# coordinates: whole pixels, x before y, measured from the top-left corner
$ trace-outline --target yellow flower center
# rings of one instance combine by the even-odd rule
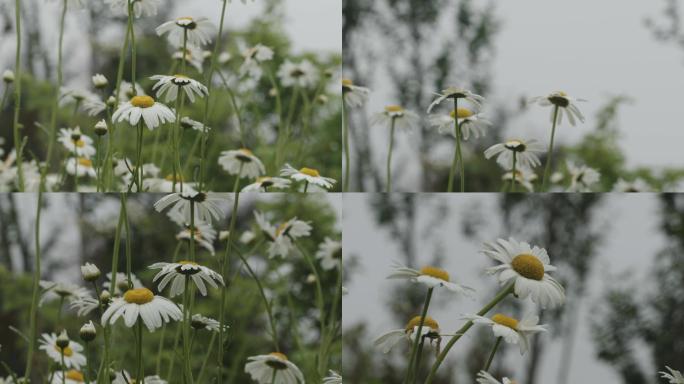
[[[127,290],[124,296],[124,300],[129,303],[132,303],[140,305],[145,304],[151,302],[154,298],[154,294],[149,289],[145,288],[138,288],[134,289]]]
[[[149,96],[144,95],[140,96],[135,96],[131,98],[130,103],[134,106],[140,108],[147,108],[151,107],[155,104],[155,100],[151,97]]]
[[[269,187],[273,185],[274,183],[271,177],[266,176],[264,177],[258,177],[255,182],[261,185],[261,187]]]
[[[342,85],[345,86],[349,87],[353,86],[353,81],[349,79],[342,79]]]
[[[543,279],[544,275],[544,267],[542,262],[536,257],[532,255],[528,254],[520,254],[513,259],[511,263],[513,269],[521,275],[527,278],[539,281]]]
[[[446,281],[450,281],[450,277],[448,272],[442,269],[430,266],[425,266],[420,269],[420,274],[423,275],[429,276]]]
[[[275,231],[276,237],[279,236],[289,228],[288,222],[287,222],[280,224],[276,229],[276,233]]]
[[[388,113],[399,113],[404,112],[404,108],[398,105],[391,105],[385,107],[385,111]]]
[[[567,93],[563,91],[557,91],[556,94],[563,97],[567,97]]]
[[[167,181],[174,181],[174,175],[172,174],[170,174],[165,177],[166,182]],[[176,175],[176,181],[183,181],[183,179],[181,175]]]
[[[549,102],[550,102],[558,107],[564,108],[569,106],[570,102],[568,98],[566,93],[562,91],[559,91],[554,93],[548,97]]]
[[[465,119],[473,116],[473,112],[467,108],[464,108],[460,107],[455,110],[453,110],[450,114],[452,118]]]
[[[415,327],[420,326],[422,316],[414,316],[407,324],[405,330],[408,331],[412,331]],[[423,326],[435,330],[439,329],[438,323],[434,319],[429,316],[426,316],[423,322]]]
[[[518,322],[519,321],[515,319],[499,313],[492,316],[491,320],[500,325],[501,325],[505,326],[514,330],[517,330]]]
[[[273,352],[269,354],[269,355],[273,356],[281,360],[286,361],[288,360],[287,356],[285,354],[278,352]]]
[[[526,145],[523,141],[514,139],[515,140],[510,140],[504,143],[505,148],[512,151],[517,152],[524,152],[526,149]]]
[[[71,357],[73,354],[73,350],[69,347],[68,346],[62,349],[59,346],[55,345],[55,347],[54,347],[57,352],[62,353],[63,351],[64,356],[67,357]]]
[[[320,177],[318,170],[311,168],[304,167],[299,170],[300,173],[313,177]]]
[[[287,369],[287,365],[284,363],[288,361],[288,357],[284,354],[279,352],[273,352],[268,355],[275,357],[277,361],[271,360],[266,361],[266,364],[272,368],[278,370],[282,370]]]
[[[92,168],[92,162],[90,159],[84,158],[79,158],[78,160],[78,164],[82,166],[90,168],[91,166]]]
[[[176,263],[183,265],[189,265],[198,266],[199,264],[195,262],[191,261],[183,260],[179,261]]]
[[[72,370],[67,371],[66,376],[67,379],[79,382],[84,382],[84,375],[80,372],[72,369]]]
[[[79,140],[75,141],[75,146],[81,148],[83,148],[85,146],[85,142],[82,140]]]

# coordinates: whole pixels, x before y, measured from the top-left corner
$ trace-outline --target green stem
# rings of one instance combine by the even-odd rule
[[[512,174],[510,190],[511,192],[515,192],[515,184],[517,176],[516,171],[517,156],[517,152],[513,150]]]
[[[30,314],[29,337],[29,342],[26,366],[24,377],[30,378],[31,376],[37,329],[37,317],[38,299],[40,291],[39,283],[41,276],[41,254],[40,231],[41,216],[43,199],[42,187],[38,192],[35,226],[34,232],[35,248],[35,264],[33,274],[33,282]]]
[[[502,337],[498,337],[494,345],[487,361],[483,369],[483,371],[488,372],[495,355],[499,347],[502,340]]]
[[[386,183],[387,181],[386,189],[386,193],[391,193],[391,163],[393,147],[394,142],[395,122],[396,118],[392,116],[390,133],[389,148],[387,159],[386,172]]]
[[[190,320],[190,276],[186,274],[185,281],[185,286],[183,296],[183,338],[184,360],[184,380],[186,384],[193,384],[192,374],[190,370],[190,329],[191,325]]]
[[[96,173],[96,192],[100,192],[100,183],[102,167],[100,159],[101,157],[100,151],[101,143],[101,136],[97,135],[96,140],[96,163],[95,167]]]
[[[210,342],[201,367],[199,373],[197,382],[201,383],[204,381],[202,381],[207,364],[215,343],[216,339],[217,333],[214,332],[211,337]]]
[[[320,333],[322,335],[327,335],[324,297],[322,288],[320,275],[310,255],[304,249],[299,242],[295,241],[296,245],[315,277],[316,283],[316,304],[319,311],[319,319],[321,328]],[[319,348],[318,365],[319,363],[318,372],[321,376],[324,375],[327,370],[327,362],[323,358],[323,349]]]
[[[451,166],[449,175],[448,182],[447,192],[453,192],[453,182],[457,164],[460,160],[460,131],[458,121],[458,99],[454,97],[454,134],[456,141],[456,146],[454,151],[454,155]]]
[[[453,346],[474,324],[472,320],[462,326],[449,341],[444,348],[439,354],[436,359],[424,384],[431,384],[435,378],[437,371],[447,356],[450,350]],[[486,315],[490,310],[506,297],[510,294],[514,292],[514,283],[511,283],[500,290],[495,297],[478,312],[477,315],[482,316]]]
[[[123,221],[126,232],[125,244],[126,264],[126,272],[128,285],[128,289],[133,289],[132,270],[132,251],[131,249],[132,243],[131,239],[132,235],[130,228],[130,225],[127,214],[127,195],[123,193],[121,195],[121,202]]]
[[[412,346],[411,350],[411,354],[407,371],[404,382],[407,383],[411,383],[414,372],[414,367],[418,351],[418,348],[422,334],[422,331],[425,321],[433,292],[433,288],[429,288],[427,292],[422,311],[420,321]]]
[[[62,377],[62,384],[66,384],[66,369],[64,355],[64,348],[61,348],[60,346],[61,363]]]
[[[349,134],[349,127],[348,116],[347,112],[346,103],[342,102],[343,109],[342,113],[343,125],[343,140],[344,156],[345,166],[343,188],[343,192],[348,192],[349,185],[350,171],[350,157]]]
[[[86,356],[86,362],[85,375],[86,383],[90,383],[90,365],[91,357],[90,348],[90,344],[89,342],[85,342]]]
[[[559,111],[559,107],[554,105],[554,110],[552,122],[552,130],[549,147],[547,155],[546,165],[543,177],[542,186],[542,192],[547,192],[547,183],[550,175],[554,142],[555,134],[557,123],[557,119]]]
[[[137,95],[136,86],[136,63],[137,59],[136,48],[136,40],[134,28],[133,15],[133,9],[134,1],[129,0],[128,11],[129,26],[130,30],[131,50],[131,81],[133,88],[133,93]]]
[[[190,221],[191,221],[190,226],[190,260],[194,262],[195,260],[195,204],[194,200],[190,200],[190,210],[191,214]]]
[[[120,94],[120,89],[123,78],[125,60],[128,49],[128,45],[130,40],[130,33],[131,33],[133,18],[129,9],[127,20],[126,34],[124,41],[120,51],[119,58],[117,73],[117,78],[115,90],[115,96],[116,102],[115,107],[118,106]],[[135,93],[135,84],[132,84],[134,93]]]
[[[25,189],[23,169],[22,141],[19,135],[19,131],[20,127],[19,118],[21,106],[21,84],[22,80],[21,69],[21,0],[15,0],[16,45],[15,60],[15,83],[16,81],[14,96],[15,102],[14,109],[13,128],[14,144],[16,155],[18,178],[18,188],[21,193]],[[60,35],[60,45],[59,63],[58,68],[61,69],[61,47],[64,19],[66,11],[66,0],[64,0],[64,9],[62,15],[62,21]],[[56,90],[57,94],[54,103],[55,107],[58,103],[59,93],[59,83]],[[30,361],[27,366],[30,371]]]
[[[137,367],[136,382],[144,383],[144,375],[142,354],[143,332],[143,324],[141,319],[139,318],[137,322]]]

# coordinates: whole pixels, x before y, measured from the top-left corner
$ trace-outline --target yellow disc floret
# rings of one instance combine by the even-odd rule
[[[512,259],[511,264],[514,270],[524,277],[535,280],[539,281],[543,279],[545,271],[543,263],[535,256],[528,254],[521,254]]]
[[[311,168],[304,167],[299,170],[300,173],[313,177],[320,177],[318,170]]]
[[[423,322],[423,327],[429,328],[433,330],[439,330],[439,325],[436,320],[435,320],[429,316],[426,316]],[[408,331],[412,331],[416,327],[420,326],[422,316],[414,316],[407,324],[405,330]]]
[[[342,79],[342,86],[345,87],[352,87],[353,85],[353,81],[349,79]]]
[[[129,303],[139,304],[140,305],[145,304],[151,302],[154,298],[153,292],[146,288],[137,288],[135,289],[131,289],[127,291],[124,295],[124,300]]]
[[[78,164],[85,167],[91,168],[92,166],[92,160],[91,160],[87,158],[79,158],[78,160]]]
[[[135,96],[131,98],[130,103],[134,106],[140,108],[147,108],[152,107],[155,103],[155,99],[149,96],[143,95],[141,96]]]
[[[452,118],[464,119],[469,118],[473,116],[473,112],[469,109],[460,107],[455,110],[452,110],[451,115]]]
[[[429,276],[446,281],[450,281],[450,277],[448,272],[442,269],[430,266],[425,266],[420,269],[420,274],[422,275]]]
[[[66,379],[79,382],[84,382],[84,375],[80,372],[76,370],[73,369],[66,372]]]
[[[60,353],[63,353],[65,357],[71,357],[73,354],[73,350],[69,347],[68,346],[64,348],[63,349],[58,346],[55,346],[55,350]]]
[[[391,105],[385,107],[385,111],[388,113],[399,113],[404,112],[404,108],[398,105]]]
[[[279,370],[287,369],[288,365],[285,363],[289,360],[285,354],[278,352],[273,352],[268,355],[275,357],[277,359],[275,360],[268,360],[267,359],[266,364],[274,369]]]
[[[187,265],[198,266],[199,264],[195,262],[191,261],[183,260],[179,261],[176,263],[183,265]]]
[[[519,321],[511,317],[498,313],[493,316],[492,316],[491,320],[500,325],[501,325],[505,326],[514,330],[517,330],[518,322]]]
[[[75,140],[75,146],[81,148],[85,146],[85,141],[81,140],[77,140],[76,142]]]

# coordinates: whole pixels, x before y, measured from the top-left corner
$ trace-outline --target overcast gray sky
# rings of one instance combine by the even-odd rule
[[[496,39],[492,70],[494,89],[492,94],[484,95],[492,103],[504,102],[513,107],[520,96],[531,97],[561,90],[573,96],[590,100],[579,105],[588,121],[575,128],[564,124],[557,132],[557,142],[574,143],[595,126],[595,113],[611,96],[624,94],[632,98],[633,103],[624,107],[619,114],[621,133],[619,144],[626,154],[629,167],[642,166],[661,168],[665,166],[684,166],[681,144],[684,134],[680,116],[681,92],[684,87],[684,51],[656,41],[643,22],[648,15],[660,21],[664,1],[584,0],[520,0],[510,1],[477,2],[481,4],[493,3],[502,27]],[[409,135],[399,134],[394,163],[404,165],[394,178],[396,190],[416,190],[415,183],[418,177],[416,142]],[[536,138],[546,145],[550,134],[549,110],[533,106],[521,117],[512,122],[506,136]],[[375,66],[369,111],[380,111],[385,105],[396,103],[384,64]],[[374,161],[381,170],[384,165],[387,151],[388,130],[376,128],[371,131],[371,137],[376,146]],[[446,140],[424,155],[449,164],[453,155],[453,144]],[[443,36],[453,26],[445,21],[439,25],[445,30],[432,31],[430,35]]]
[[[588,306],[602,294],[606,277],[630,269],[635,271],[635,285],[644,282],[656,251],[662,247],[664,238],[658,233],[657,195],[647,194],[634,195],[612,194],[605,197],[605,204],[597,214],[599,225],[607,231],[604,242],[598,252],[595,267],[588,282],[589,297],[582,303],[578,333],[573,356],[573,367],[569,383],[619,383],[618,378],[610,368],[597,360],[588,327]],[[443,319],[457,319],[460,314],[478,312],[486,298],[481,296],[496,287],[495,279],[483,274],[483,268],[490,265],[487,258],[479,254],[481,242],[462,237],[460,223],[465,212],[477,207],[486,221],[483,242],[510,235],[501,229],[496,214],[498,194],[470,194],[466,196],[437,194],[432,199],[444,199],[449,208],[447,221],[441,226],[428,228],[434,236],[433,240],[421,241],[422,233],[434,212],[435,200],[421,200],[418,204],[416,231],[418,241],[416,245],[418,264],[428,264],[433,254],[434,238],[441,238],[445,250],[449,250],[444,266],[458,282],[474,287],[481,293],[478,301],[456,298],[447,305],[432,309],[431,313],[440,323],[442,329],[447,332],[454,332],[462,323]],[[357,271],[347,274],[349,294],[344,298],[343,324],[345,328],[359,322],[367,322],[369,333],[372,338],[390,329],[402,328],[403,324],[394,324],[386,305],[396,283],[385,279],[392,260],[399,260],[400,251],[398,245],[392,241],[385,230],[377,227],[366,196],[359,194],[344,194],[344,222],[343,253],[345,259],[356,254],[361,262]],[[554,340],[542,358],[539,383],[555,383],[560,356],[560,343]],[[507,361],[509,367],[522,366],[525,358],[511,352]],[[451,363],[460,364],[464,349],[456,346],[450,355]],[[447,299],[447,292],[438,292],[442,299]]]

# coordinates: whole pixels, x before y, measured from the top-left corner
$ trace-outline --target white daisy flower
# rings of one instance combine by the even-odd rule
[[[240,175],[241,178],[248,178],[253,179],[265,174],[265,168],[260,159],[253,154],[253,152],[246,148],[242,148],[237,150],[230,150],[221,152],[221,155],[218,160],[218,164],[231,175]]]
[[[553,308],[563,304],[565,298],[564,289],[558,281],[548,275],[546,271],[555,271],[556,267],[552,266],[546,250],[537,246],[531,247],[527,242],[519,242],[512,238],[508,240],[499,239],[495,242],[485,243],[482,253],[503,264],[486,269],[487,274],[497,274],[499,282],[503,285],[513,281],[515,295],[523,299],[530,296],[532,300],[543,308]]]
[[[210,224],[197,220],[195,224],[194,239],[197,244],[208,251],[213,257],[215,254],[215,250],[213,244],[216,238],[216,231]],[[192,232],[189,227],[184,229],[175,236],[177,240],[190,240],[192,236]]]
[[[538,332],[547,332],[546,325],[538,325],[539,319],[537,315],[527,315],[520,321],[514,318],[501,314],[496,314],[490,318],[474,315],[467,315],[462,318],[470,320],[477,324],[483,324],[491,326],[494,337],[502,337],[507,343],[519,345],[521,356],[529,350],[529,337]]]
[[[191,261],[181,261],[172,263],[161,262],[150,265],[148,269],[162,269],[153,277],[153,283],[162,278],[157,289],[161,292],[171,282],[170,297],[174,297],[181,294],[185,291],[185,286],[186,278],[189,278],[197,287],[203,296],[207,296],[207,290],[205,282],[214,288],[218,288],[217,282],[224,285],[223,277],[215,271]]]
[[[161,0],[137,0],[133,2],[133,13],[136,18],[140,18],[142,15],[149,17],[156,16],[158,8],[161,4]],[[126,15],[128,12],[128,0],[105,0],[105,3],[109,5],[112,10],[121,15]]]
[[[225,216],[224,205],[232,201],[232,195],[228,193],[211,193],[192,192],[188,193],[173,193],[165,196],[155,202],[154,207],[159,213],[169,207],[172,210],[177,210],[182,216],[186,223],[191,223],[191,202],[194,202],[195,217],[203,222],[210,223],[214,220],[220,220]]]
[[[200,314],[194,314],[191,319],[191,325],[193,329],[200,330],[204,329],[210,332],[216,332],[216,333],[220,332],[220,322],[214,319],[204,316]],[[223,326],[225,332],[228,330],[229,326]]]
[[[354,85],[353,81],[349,79],[342,79],[342,90],[344,101],[347,106],[351,108],[356,108],[360,107],[365,104],[368,99],[369,95],[371,91],[368,88]]]
[[[321,260],[321,265],[324,270],[331,270],[337,268],[342,257],[342,244],[340,241],[336,241],[326,236],[324,240],[319,246],[316,254],[316,258]]]
[[[83,177],[87,176],[93,178],[95,178],[97,175],[95,170],[91,159],[83,157],[79,157],[77,160],[71,157],[66,160],[66,169],[67,173],[71,175],[75,175],[78,177]]]
[[[110,272],[106,274],[106,280],[103,284],[103,287],[111,292],[116,296],[119,296],[129,289],[128,277],[126,273],[121,272],[117,272],[116,277],[116,286],[113,291],[111,287],[112,273]],[[141,281],[137,277],[134,273],[131,273],[131,281],[133,288],[142,288],[144,287]]]
[[[55,371],[49,384],[80,384],[87,383],[82,372],[75,369],[70,369],[65,373],[60,370]]]
[[[155,101],[151,96],[134,96],[131,100],[121,104],[112,117],[112,121],[117,122],[125,121],[132,126],[136,126],[142,118],[146,127],[150,130],[154,130],[158,126],[167,122],[173,122],[175,119],[175,113],[169,108],[163,104]]]
[[[660,377],[668,380],[670,384],[684,384],[684,377],[680,371],[674,370],[666,365],[666,369],[670,372],[669,373],[664,371],[658,373],[662,376]]]
[[[342,384],[342,376],[338,373],[332,370],[330,370],[328,376],[324,378],[322,384]]]
[[[389,353],[394,346],[400,341],[405,340],[410,343],[413,341],[414,335],[420,327],[422,316],[415,316],[409,321],[404,329],[397,329],[391,330],[381,335],[372,343],[384,353]],[[429,316],[426,316],[421,331],[421,336],[429,339],[432,345],[433,341],[438,348],[441,340],[439,323]]]
[[[448,99],[462,99],[467,101],[472,104],[479,109],[479,108],[484,100],[482,96],[475,94],[468,90],[457,87],[450,87],[439,93],[435,93],[438,97],[431,103],[427,110],[427,113],[430,113],[434,107],[438,105],[444,101]]]
[[[39,349],[44,350],[48,357],[58,364],[61,364],[62,352],[64,356],[64,364],[66,368],[70,368],[79,369],[86,364],[86,357],[82,354],[83,348],[81,345],[69,339],[64,348],[61,348],[57,341],[59,336],[54,333],[45,333],[41,336]]]
[[[135,288],[126,291],[122,298],[117,297],[113,298],[111,303],[102,316],[101,325],[105,327],[107,323],[114,324],[118,318],[123,316],[125,325],[130,328],[134,326],[139,317],[150,332],[152,332],[171,320],[181,320],[182,313],[178,306],[171,301],[161,296],[155,296],[148,288]]]
[[[613,187],[613,192],[628,192],[632,193],[643,192],[650,192],[653,190],[649,184],[644,180],[640,178],[637,178],[630,182],[620,178]]]
[[[58,300],[66,300],[70,302],[80,297],[89,295],[88,291],[86,288],[70,283],[45,281],[41,280],[39,283],[40,287],[44,290],[39,301],[39,306]]]
[[[62,107],[73,103],[77,103],[79,108],[91,116],[95,116],[106,110],[106,105],[100,98],[100,97],[90,91],[79,89],[65,87],[60,90],[60,100],[59,105]]]
[[[160,36],[166,34],[170,44],[176,47],[183,47],[184,43],[184,36],[187,35],[187,44],[197,46],[205,45],[211,42],[211,35],[215,33],[216,29],[213,23],[204,17],[195,18],[191,17],[180,17],[175,20],[166,22],[156,28],[156,33]]]
[[[77,316],[80,317],[86,316],[99,307],[99,301],[91,296],[87,295],[85,296],[80,296],[74,299],[70,303],[70,309],[77,311]]]
[[[111,381],[111,384],[137,384],[136,380],[125,370],[116,371],[114,380]],[[167,384],[167,381],[163,380],[157,375],[152,376],[147,376],[143,379],[145,384]]]
[[[69,152],[74,153],[78,156],[88,158],[92,157],[96,152],[92,139],[86,135],[82,134],[80,128],[76,127],[75,129],[65,128],[60,129],[58,140]]]
[[[496,162],[506,170],[511,170],[513,166],[513,155],[515,152],[516,160],[516,167],[531,169],[542,164],[537,154],[543,152],[542,146],[535,140],[524,141],[519,139],[515,139],[490,146],[484,153],[487,160],[494,156],[498,155]]]
[[[331,189],[336,182],[336,180],[331,178],[321,176],[318,170],[312,168],[304,167],[298,170],[293,167],[289,164],[285,164],[285,166],[281,169],[280,174],[282,176],[288,177],[296,181],[303,181],[307,183],[319,186],[326,189]]]
[[[578,166],[568,160],[567,167],[571,177],[571,184],[567,192],[591,192],[592,188],[600,179],[600,173],[594,169],[584,165]]]
[[[255,219],[262,232],[267,236],[270,241],[268,249],[268,253],[271,258],[276,256],[287,257],[293,247],[292,241],[302,237],[309,236],[312,229],[311,225],[307,222],[299,220],[295,217],[281,224],[277,227],[273,226],[259,211],[254,212]]]
[[[516,172],[515,182],[523,187],[530,192],[534,192],[534,187],[533,183],[538,179],[538,175],[528,168],[522,167],[523,168],[516,167]],[[508,171],[502,176],[502,180],[510,182],[513,177],[512,171]]]
[[[172,76],[162,75],[155,75],[149,78],[158,82],[153,87],[159,99],[166,94],[164,101],[168,103],[176,100],[178,96],[179,90],[183,90],[191,103],[195,103],[195,95],[201,98],[209,94],[206,86],[188,76],[176,74]]]
[[[269,47],[265,46],[261,44],[257,44],[256,46],[245,49],[242,53],[244,60],[239,69],[240,76],[248,76],[254,79],[260,79],[262,75],[261,63],[272,60],[274,55],[273,50]]]
[[[386,106],[384,111],[375,114],[370,118],[370,126],[377,126],[386,127],[390,129],[393,123],[396,129],[409,132],[419,127],[420,123],[420,117],[415,113],[397,105]]]
[[[578,102],[584,102],[587,100],[571,97],[564,92],[560,91],[549,94],[546,96],[538,96],[531,99],[529,103],[536,103],[541,106],[552,106],[550,118],[552,123],[553,123],[556,107],[558,111],[557,123],[559,126],[562,122],[564,114],[566,114],[569,121],[572,126],[576,126],[576,119],[584,123],[584,117],[576,104]]]
[[[267,355],[260,355],[248,357],[248,361],[245,366],[245,372],[249,374],[251,378],[260,384],[299,384],[305,382],[303,374],[295,364],[289,361],[285,354],[278,352],[273,352]]]
[[[193,45],[189,44],[188,45],[185,50],[185,54],[183,54],[183,50],[181,46],[172,54],[172,58],[176,60],[180,63],[184,59],[188,63],[194,67],[199,73],[202,73],[205,57],[202,49]]]
[[[145,93],[142,87],[136,82],[135,87],[129,82],[123,80],[120,85],[119,96],[119,102],[123,103],[128,101],[132,99],[133,97],[138,96],[145,96]]]
[[[155,192],[172,193],[174,190],[174,178],[172,173],[162,178],[155,177],[144,179],[143,182],[143,190],[147,192]],[[197,183],[186,181],[180,174],[176,178],[175,188],[178,189],[178,185],[182,180],[184,194],[192,194],[196,193],[195,187]],[[130,184],[128,181],[126,185]]]
[[[296,86],[302,88],[311,88],[315,86],[318,80],[318,77],[316,68],[310,61],[305,59],[298,63],[294,63],[288,59],[280,67],[277,74],[283,86],[288,87]]]
[[[184,128],[190,128],[197,131],[205,133],[210,131],[211,129],[210,127],[206,126],[200,122],[194,120],[186,116],[181,118],[181,126]]]
[[[500,382],[493,377],[493,376],[488,373],[484,371],[480,371],[477,376],[478,376],[477,380],[478,384],[515,384],[517,383],[513,380],[506,378],[507,377],[502,378],[502,381]]]
[[[386,278],[391,279],[404,279],[423,284],[429,288],[444,287],[450,291],[468,296],[471,296],[475,291],[474,289],[463,285],[451,282],[449,273],[446,270],[430,266],[422,267],[419,271],[405,266],[398,262],[393,262],[393,272]]]
[[[276,177],[272,177],[267,176],[263,177],[258,177],[255,182],[244,187],[240,192],[267,192],[267,188],[282,189],[286,189],[290,187],[291,181],[287,179]]]
[[[463,140],[468,140],[472,134],[476,139],[486,135],[485,128],[491,125],[480,113],[460,106],[457,111],[453,111],[448,115],[431,115],[429,118],[429,124],[434,127],[437,127],[440,134],[450,135],[455,138],[455,134],[454,130],[455,124],[457,118]]]

